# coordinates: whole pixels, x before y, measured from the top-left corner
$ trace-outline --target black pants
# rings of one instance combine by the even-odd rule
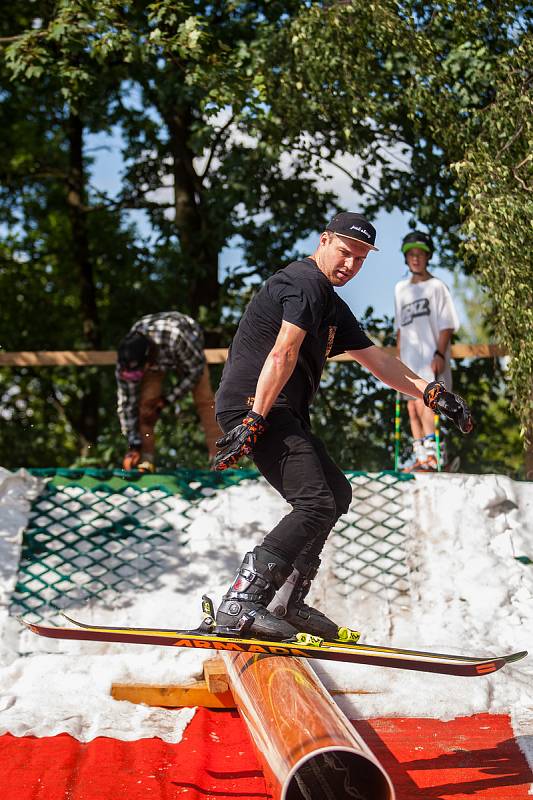
[[[351,484],[329,456],[323,443],[288,408],[273,408],[268,415],[268,429],[259,439],[254,449],[253,458],[261,474],[284,498],[292,507],[292,511],[282,519],[264,539],[263,546],[275,555],[299,566],[318,557],[331,530],[340,516],[348,510],[352,496]],[[218,415],[217,420],[225,432],[241,422],[248,412],[225,412]]]

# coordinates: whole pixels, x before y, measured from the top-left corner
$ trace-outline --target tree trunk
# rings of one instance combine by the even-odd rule
[[[88,349],[101,350],[101,337],[98,316],[93,271],[89,251],[89,242],[85,204],[85,180],[83,160],[83,125],[79,116],[71,113],[67,125],[69,148],[69,172],[67,190],[67,201],[71,224],[73,257],[78,269],[80,284],[80,305],[84,342]],[[97,441],[98,429],[98,412],[100,396],[100,373],[96,370],[87,373],[76,429],[82,439],[82,455],[87,455],[88,448]]]
[[[194,154],[188,146],[192,120],[190,109],[182,108],[172,112],[166,118],[169,134],[169,142],[173,163],[175,223],[179,233],[182,255],[190,276],[188,301],[191,314],[196,316],[201,305],[215,311],[219,298],[218,269],[218,245],[216,235],[210,224],[203,200],[203,187],[193,165]]]

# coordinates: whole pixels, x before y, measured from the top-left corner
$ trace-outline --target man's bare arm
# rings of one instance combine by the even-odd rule
[[[306,334],[304,330],[291,323],[283,321],[274,346],[268,355],[259,376],[252,410],[265,418],[283,387],[287,382],[292,374],[296,365],[300,348]]]
[[[436,350],[437,350],[444,356],[453,335],[453,329],[442,329],[439,333]],[[441,373],[445,365],[445,361],[443,357],[434,354],[431,364],[431,368],[434,374],[437,375]]]
[[[423,394],[428,382],[416,374],[395,356],[390,355],[382,349],[374,346],[363,349],[347,351],[349,356],[366,368],[384,383],[401,392],[416,398],[423,398]]]

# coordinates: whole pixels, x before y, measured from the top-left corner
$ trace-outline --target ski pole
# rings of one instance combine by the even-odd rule
[[[434,418],[435,440],[436,448],[437,470],[439,473],[442,469],[441,456],[441,451],[440,428],[440,417],[438,413],[434,413]],[[435,381],[438,381],[438,376],[435,372]]]
[[[439,414],[435,413],[434,417],[435,437],[436,451],[437,467],[437,471],[440,472],[442,468],[441,459],[441,452],[440,429],[440,419]]]
[[[400,415],[400,392],[396,391],[395,412],[395,418],[394,451],[394,471],[398,472],[399,462],[400,431],[400,424],[401,420]]]

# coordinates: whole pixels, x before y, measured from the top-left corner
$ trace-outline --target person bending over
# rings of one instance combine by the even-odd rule
[[[216,452],[215,443],[221,432],[215,418],[213,394],[203,348],[203,333],[199,324],[191,318],[179,312],[163,312],[145,316],[136,322],[128,333],[121,341],[118,348],[116,376],[117,386],[117,407],[122,432],[128,441],[128,451],[123,460],[123,469],[128,470],[137,469],[154,473],[156,442],[154,429],[163,408],[179,401],[187,392],[191,391],[205,436],[209,457],[213,458]],[[174,373],[177,377],[177,384],[164,393],[163,389],[166,373]]]

